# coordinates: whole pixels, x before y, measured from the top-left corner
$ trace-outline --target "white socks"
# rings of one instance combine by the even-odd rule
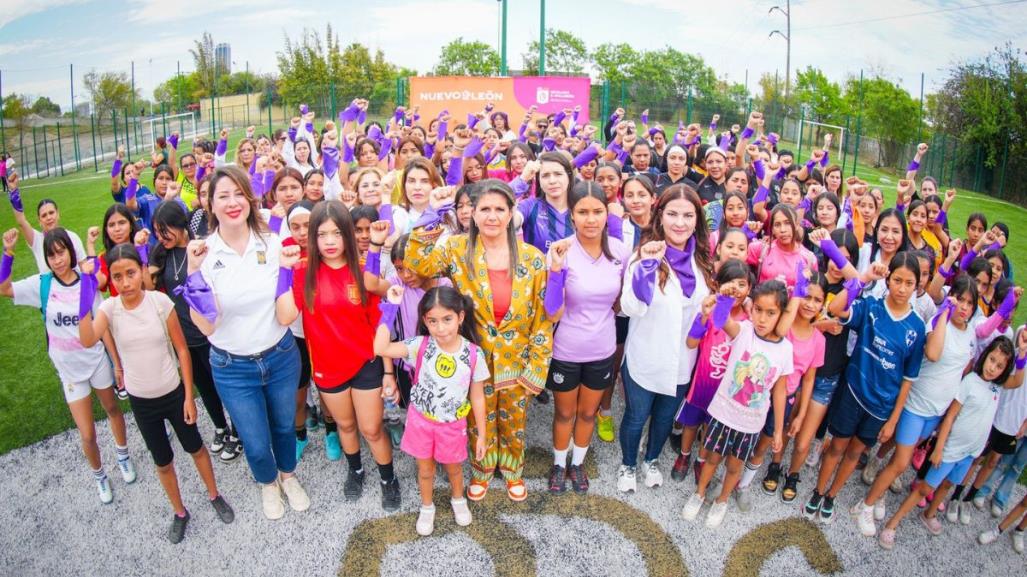
[[[586,455],[588,451],[588,446],[584,447],[579,447],[572,444],[572,457],[571,466],[578,466],[582,465]]]
[[[554,465],[562,467],[567,467],[567,457],[569,449],[558,450],[554,447],[553,451],[554,455]]]
[[[738,484],[738,489],[743,489],[749,486],[752,482],[755,476],[759,469],[759,467],[755,468],[751,468],[747,462],[741,476],[741,478]]]

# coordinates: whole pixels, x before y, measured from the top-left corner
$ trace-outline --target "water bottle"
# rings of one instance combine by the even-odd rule
[[[384,421],[392,443],[394,448],[399,448],[404,429],[401,417],[402,412],[400,408],[391,398],[386,398],[384,402]]]

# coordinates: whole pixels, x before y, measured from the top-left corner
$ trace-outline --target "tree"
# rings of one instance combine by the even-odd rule
[[[461,36],[442,48],[438,61],[433,73],[438,76],[493,76],[499,73],[501,60],[499,54],[488,44],[478,41],[465,42]]]
[[[841,90],[838,84],[832,82],[818,69],[808,65],[806,69],[797,73],[795,84],[792,94],[798,104],[806,107],[807,111],[806,119],[817,122],[839,122],[846,109],[845,104],[841,97]]]
[[[643,83],[654,97],[687,100],[690,92],[698,98],[705,98],[715,94],[717,87],[717,80],[714,72],[700,56],[683,53],[670,47],[666,47],[660,50],[643,52],[630,70],[630,77],[638,83]]]
[[[339,51],[337,38],[334,38],[330,24],[327,28],[327,43],[323,42],[318,32],[305,29],[298,43],[286,36],[284,50],[277,55],[280,75],[278,86],[282,98],[287,102],[324,105],[325,98],[322,88],[327,87],[341,66],[341,55]]]
[[[198,72],[194,72],[187,74],[177,75],[154,88],[154,99],[158,102],[162,102],[176,109],[183,107],[208,95],[201,86]]]
[[[133,98],[139,98],[138,89],[134,95],[127,73],[101,72],[92,71],[84,75],[83,82],[92,99],[94,112],[98,117],[103,118],[109,116],[112,111],[125,109],[130,105]]]
[[[918,114],[918,104],[906,90],[883,77],[876,77],[863,81],[862,92],[862,106],[860,107],[859,80],[855,78],[848,78],[845,90],[845,101],[851,110],[862,110],[862,130],[878,139],[878,166],[890,166],[897,162],[901,146],[912,141],[917,136]]]
[[[28,116],[32,113],[28,97],[24,95],[13,93],[3,99],[3,115],[4,119],[13,122],[20,135],[23,133],[27,125]]]
[[[33,104],[31,108],[31,112],[40,116],[49,117],[56,117],[61,115],[61,107],[46,97],[41,95]]]
[[[588,51],[584,41],[571,33],[562,30],[546,29],[546,73],[557,73],[580,74],[585,73],[585,67],[588,60]],[[539,58],[540,46],[538,40],[533,40],[528,47],[527,52],[523,54],[525,72],[529,74],[539,74]]]
[[[211,34],[205,31],[200,40],[194,41],[194,48],[189,50],[193,57],[196,77],[200,93],[196,95],[196,99],[211,95],[213,86],[214,86],[216,58],[215,53],[215,45]]]
[[[593,67],[597,73],[599,80],[608,82],[612,84],[627,81],[629,72],[637,63],[640,56],[629,44],[623,43],[618,44],[606,43],[597,47],[592,53]]]

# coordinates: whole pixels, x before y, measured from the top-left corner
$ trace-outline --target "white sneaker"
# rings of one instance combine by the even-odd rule
[[[126,484],[130,484],[136,481],[137,475],[134,465],[130,457],[123,460],[117,460],[118,467],[123,479]]]
[[[993,498],[990,511],[993,518],[1001,518],[1004,514],[1004,508],[998,505]]]
[[[735,490],[736,503],[740,512],[750,512],[753,506],[752,495],[750,489],[751,486],[744,488],[739,488]]]
[[[883,521],[886,516],[886,504],[883,496],[874,504],[873,511],[873,517],[875,521]]]
[[[1018,554],[1023,554],[1025,550],[1024,535],[1024,531],[1020,531],[1014,530],[1012,536],[1013,544],[1013,548]]]
[[[636,467],[621,465],[618,471],[618,478],[617,485],[618,491],[624,493],[637,491],[636,474]]]
[[[697,517],[704,503],[704,497],[698,494],[693,492],[689,499],[686,503],[682,511],[682,517],[688,521],[694,521]]]
[[[711,529],[716,528],[722,523],[725,517],[728,506],[727,502],[720,503],[719,501],[713,504],[708,512],[705,523],[706,527]]]
[[[472,522],[473,518],[466,499],[465,497],[460,499],[451,499],[451,504],[453,509],[455,520],[458,526],[469,526]]]
[[[958,522],[960,515],[960,510],[962,503],[960,500],[956,500],[949,503],[945,513],[947,521],[954,524]]]
[[[872,537],[876,535],[876,526],[874,520],[874,507],[865,505],[864,501],[859,501],[850,509],[850,513],[856,521],[861,534],[867,537]]]
[[[652,488],[662,486],[663,482],[662,474],[659,469],[657,460],[651,461],[644,461],[643,466],[645,477],[645,484],[647,488]]]
[[[822,440],[814,438],[804,463],[811,468],[816,467],[820,460],[824,443]]]
[[[980,533],[977,540],[982,545],[987,545],[992,543],[996,541],[1000,536],[1000,534],[996,527],[991,529]]]
[[[103,504],[110,504],[113,500],[113,494],[109,479],[106,475],[103,479],[96,481],[99,498]]]
[[[287,478],[282,478],[280,482],[282,490],[285,494],[292,509],[299,512],[306,511],[310,506],[310,501],[307,494],[295,476],[291,476]]]
[[[880,460],[874,453],[868,456],[866,467],[862,470],[862,474],[861,476],[863,483],[869,486],[873,484],[879,471],[881,464]]]
[[[281,490],[278,481],[276,480],[271,483],[261,485],[261,491],[263,512],[266,518],[273,520],[279,519],[283,517],[285,512],[285,507],[282,499]]]
[[[433,533],[434,527],[435,512],[436,510],[434,505],[429,507],[421,506],[416,523],[416,530],[419,535],[424,536],[428,536]]]
[[[958,519],[961,524],[966,525],[970,525],[972,518],[972,510],[968,503],[960,501],[959,515]]]
[[[972,501],[974,506],[980,511],[984,511],[986,507],[986,495],[976,495]]]

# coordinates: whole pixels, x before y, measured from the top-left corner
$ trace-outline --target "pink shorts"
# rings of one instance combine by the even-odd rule
[[[445,464],[462,463],[468,459],[468,443],[466,418],[462,418],[457,421],[446,423],[433,421],[426,418],[411,405],[408,410],[407,420],[400,447],[405,452],[417,459],[433,459],[438,463]]]

